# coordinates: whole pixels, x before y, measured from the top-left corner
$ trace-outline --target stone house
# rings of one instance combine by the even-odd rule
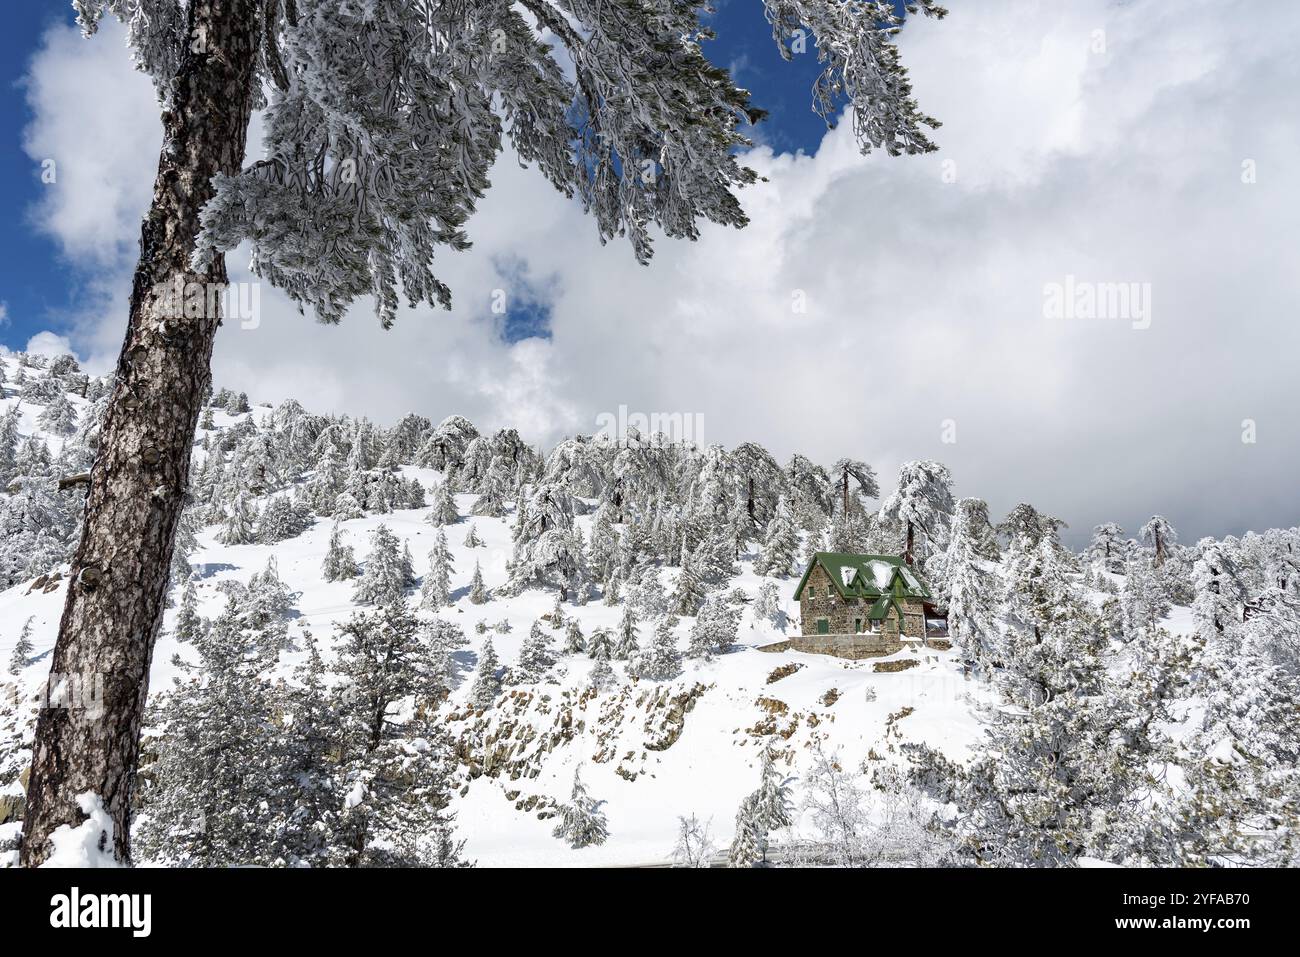
[[[924,641],[926,634],[926,610],[933,596],[915,571],[899,556],[817,552],[799,582],[794,597],[799,601],[803,639],[817,643],[861,644],[878,653],[887,653],[898,648],[905,639]]]

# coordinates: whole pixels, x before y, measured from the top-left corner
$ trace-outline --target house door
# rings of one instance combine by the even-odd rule
[[[829,623],[827,619],[818,619],[816,625],[817,634],[825,635],[829,633]]]

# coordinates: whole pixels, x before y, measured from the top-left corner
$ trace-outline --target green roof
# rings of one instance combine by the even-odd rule
[[[882,619],[889,604],[884,598],[912,598],[929,599],[931,594],[918,574],[898,555],[872,555],[826,552],[817,552],[813,556],[794,593],[795,601],[800,600],[805,585],[814,567],[820,564],[835,586],[841,598],[858,598],[881,599],[873,604],[868,616],[874,620]]]

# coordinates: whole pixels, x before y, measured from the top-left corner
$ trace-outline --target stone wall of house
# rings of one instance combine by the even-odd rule
[[[924,640],[926,636],[924,612],[924,604],[921,599],[905,598],[902,602],[904,609],[903,636]]]
[[[868,627],[866,617],[873,603],[870,599],[850,598],[846,600],[839,597],[828,574],[819,563],[812,571],[801,595],[801,629],[804,636],[817,636],[817,620],[823,618],[828,621],[828,632],[833,635],[854,635],[854,619],[862,619],[864,628]],[[905,614],[902,631],[905,636],[923,639],[925,634],[923,604],[920,600],[903,599]],[[880,624],[879,636],[896,640],[900,632],[896,609],[891,609]],[[815,596],[809,599],[810,588]]]
[[[817,631],[816,622],[824,617],[828,622],[828,631],[832,634],[854,634],[854,618],[866,619],[871,603],[857,598],[844,599],[840,597],[825,569],[819,563],[812,571],[801,597],[801,626],[804,635],[814,635]],[[897,622],[885,621],[882,633],[892,628],[892,634],[897,634]],[[814,593],[814,598],[809,598],[810,588]]]

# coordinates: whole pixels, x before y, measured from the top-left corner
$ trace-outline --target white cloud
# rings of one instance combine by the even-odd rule
[[[470,224],[473,252],[443,255],[438,267],[457,295],[453,313],[409,312],[386,334],[361,307],[339,328],[318,327],[266,289],[258,329],[224,328],[214,361],[218,381],[271,401],[293,394],[312,407],[392,419],[411,408],[435,418],[458,411],[486,426],[515,425],[536,442],[595,428],[598,413],[618,410],[702,412],[709,441],[758,440],[783,456],[796,449],[824,461],[849,454],[875,463],[887,480],[902,459],[936,456],[953,466],[960,493],[986,497],[998,512],[1023,499],[1059,514],[1079,531],[1111,517],[1132,527],[1155,510],[1171,516],[1187,536],[1297,522],[1292,479],[1300,467],[1293,363],[1300,341],[1293,315],[1300,284],[1293,262],[1300,187],[1288,171],[1297,152],[1299,8],[1225,18],[1220,3],[1020,2],[955,4],[947,21],[910,24],[902,40],[922,106],[943,120],[938,155],[861,159],[845,127],[827,135],[815,157],[753,152],[749,160],[769,181],[744,193],[753,224],[743,231],[708,228],[697,244],[660,243],[654,265],[640,269],[625,246],[601,247],[578,209],[507,157],[494,170],[494,188]],[[33,67],[35,122],[27,147],[96,173],[65,178],[42,212],[46,227],[75,255],[89,246],[128,249],[149,196],[158,128],[149,83],[132,74],[116,31],[88,43],[56,33]],[[1149,330],[1116,320],[1044,320],[1043,287],[1068,275],[1087,281],[1152,283],[1154,314]],[[510,288],[493,263],[520,261],[554,292],[551,341],[499,342],[489,312],[493,288]],[[128,279],[120,264],[99,274],[101,293],[72,340],[106,367],[120,346]],[[1239,441],[1244,418],[1258,422],[1258,444]],[[941,422],[956,420],[956,445],[941,443]],[[1240,180],[1245,160],[1254,160],[1258,182]],[[234,255],[231,277],[239,281],[246,256]],[[944,182],[944,160],[955,162],[956,182]],[[97,123],[116,116],[130,134]],[[808,311],[790,309],[801,290]]]
[[[52,162],[53,182],[46,182],[46,197],[32,213],[36,226],[56,239],[75,262],[92,268],[119,265],[123,256],[132,254],[150,197],[161,136],[159,113],[149,80],[131,68],[124,32],[113,20],[93,41],[84,40],[76,28],[51,26],[27,76],[27,100],[35,119],[24,132],[23,148],[37,164]]]
[[[23,351],[31,354],[55,357],[73,353],[70,341],[66,336],[61,336],[49,331],[43,331],[31,337]]]

